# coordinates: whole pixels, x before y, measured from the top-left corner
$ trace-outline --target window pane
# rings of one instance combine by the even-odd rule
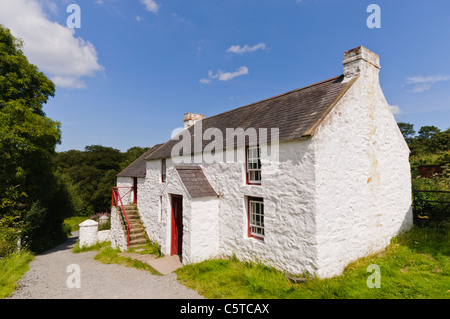
[[[265,232],[264,231],[264,205],[262,201],[261,200],[253,199],[248,199],[250,200],[249,207],[250,210],[249,215],[250,219],[249,222],[250,230],[251,234],[256,236],[263,237]]]
[[[261,160],[260,162],[261,149],[258,147],[249,147],[247,150],[247,168],[246,166],[247,172],[248,182],[261,182]]]

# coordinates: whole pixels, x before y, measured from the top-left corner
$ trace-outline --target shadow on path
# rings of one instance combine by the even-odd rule
[[[75,246],[79,238],[79,232],[77,231],[73,232],[72,231],[71,237],[70,237],[63,243],[53,248],[43,252],[37,255],[46,255],[48,254],[71,249]]]

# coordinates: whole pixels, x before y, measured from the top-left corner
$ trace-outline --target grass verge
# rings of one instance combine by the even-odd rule
[[[23,251],[19,253],[13,253],[1,259],[0,260],[0,300],[11,295],[17,287],[17,284],[20,279],[29,269],[28,263],[34,259],[34,255],[27,251]]]
[[[74,246],[73,251],[75,253],[80,253],[88,251],[99,251],[99,253],[93,258],[105,264],[111,264],[113,263],[147,271],[154,275],[163,275],[155,269],[149,265],[145,263],[138,260],[127,257],[121,256],[121,252],[119,248],[113,249],[108,241],[103,243],[98,243],[92,246],[80,248],[79,243]],[[153,246],[156,246],[152,243],[148,243],[140,254],[147,252],[147,254],[153,254],[159,256],[156,252],[161,251]]]
[[[142,270],[148,271],[154,275],[163,275],[148,264],[132,258],[126,257],[120,255],[120,249],[115,249],[111,247],[107,247],[103,249],[93,258],[103,263],[108,264],[114,263]]]
[[[360,259],[348,265],[343,275],[327,279],[309,278],[306,283],[292,284],[282,272],[258,263],[241,262],[235,258],[205,261],[201,263],[184,266],[176,271],[179,282],[196,291],[208,298],[234,298],[238,299],[257,298],[274,299],[278,298],[315,299],[417,299],[421,298],[450,299],[450,250],[448,229],[414,227],[412,230],[393,239],[391,243],[383,252]],[[381,275],[379,288],[368,288],[367,281],[372,272],[367,272],[367,267],[372,264],[379,265]]]

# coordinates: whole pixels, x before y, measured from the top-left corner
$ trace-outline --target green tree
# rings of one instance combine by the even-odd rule
[[[149,148],[137,147],[133,147],[123,153],[116,149],[99,145],[91,145],[85,147],[85,151],[72,150],[58,153],[54,156],[53,161],[59,176],[64,182],[74,208],[74,214],[81,215],[88,215],[94,213],[103,212],[109,210],[111,202],[111,188],[116,185],[117,174],[144,153]]]
[[[140,147],[136,146],[129,149],[125,152],[123,161],[120,165],[120,170],[124,169],[143,154],[150,148],[146,147]]]
[[[22,51],[22,42],[14,38],[8,29],[0,25],[0,227],[7,227],[25,232],[31,242],[36,239],[34,235],[44,222],[56,218],[59,222],[58,214],[49,210],[49,203],[53,201],[55,197],[56,182],[54,178],[50,159],[54,153],[56,144],[60,143],[60,123],[45,116],[42,107],[55,92],[54,84],[35,66],[29,63]],[[36,216],[40,216],[40,224],[36,225]],[[52,234],[56,233],[53,229]]]
[[[426,140],[430,140],[434,138],[438,134],[440,133],[440,129],[435,126],[424,126],[420,128],[418,132],[418,139]]]
[[[398,125],[402,134],[404,137],[407,143],[410,144],[415,134],[415,132],[413,124],[400,122],[399,121]]]

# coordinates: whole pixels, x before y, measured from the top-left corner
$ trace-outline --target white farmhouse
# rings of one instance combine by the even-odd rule
[[[379,56],[363,47],[359,47],[344,53],[344,74],[333,78],[207,118],[190,112],[185,115],[185,130],[166,143],[154,146],[118,175],[117,184],[122,195],[124,203],[137,203],[138,212],[149,239],[159,244],[164,254],[179,255],[184,264],[222,256],[235,256],[239,259],[257,261],[294,274],[308,273],[323,277],[338,276],[351,261],[383,249],[392,237],[412,227],[411,188],[409,160],[409,151],[379,84]],[[123,249],[127,248],[127,233],[120,224],[120,209],[113,208],[112,242]]]

